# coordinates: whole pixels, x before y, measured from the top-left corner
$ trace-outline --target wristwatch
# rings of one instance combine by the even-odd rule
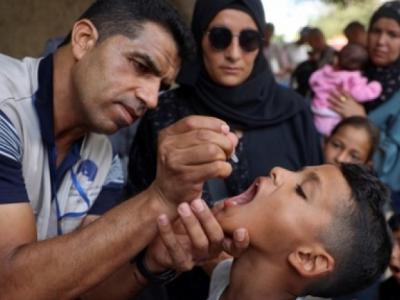
[[[159,273],[154,273],[149,270],[145,263],[145,258],[146,250],[148,249],[144,248],[133,260],[135,264],[136,263],[137,268],[140,274],[145,278],[152,284],[160,285],[164,285],[170,282],[176,278],[177,276],[177,272],[171,269],[169,269],[163,272]]]

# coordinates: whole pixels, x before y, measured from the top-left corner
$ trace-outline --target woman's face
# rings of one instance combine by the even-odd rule
[[[387,18],[380,18],[372,25],[370,30],[368,34],[368,50],[371,61],[377,66],[382,67],[388,66],[394,62],[399,58],[400,54],[400,26],[398,22],[393,19]]]
[[[259,51],[259,47],[252,51],[247,51],[241,48],[239,41],[239,36],[243,30],[249,29],[258,31],[256,24],[250,16],[244,12],[233,9],[226,9],[219,12],[210,23],[202,39],[202,48],[204,65],[211,79],[218,84],[225,86],[236,86],[241,84],[248,78],[252,71],[256,57]],[[209,37],[211,29],[223,27],[229,30],[233,36],[231,43],[224,49],[217,49],[211,45]]]

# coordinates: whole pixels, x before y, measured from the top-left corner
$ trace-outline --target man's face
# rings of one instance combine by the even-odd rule
[[[348,41],[348,43],[352,43],[359,44],[359,45],[366,46],[367,35],[365,31],[360,28],[354,28],[345,32],[345,35]]]
[[[77,104],[84,119],[84,126],[93,131],[110,134],[123,127],[129,126],[144,114],[147,109],[156,107],[158,99],[158,94],[161,82],[170,83],[174,80],[180,63],[175,42],[170,34],[159,25],[151,22],[143,23],[143,28],[136,38],[132,39],[122,35],[115,35],[106,39],[89,50],[85,54],[76,64],[73,71],[73,79],[77,95]]]
[[[393,232],[394,240],[394,246],[391,257],[390,265],[390,269],[394,277],[399,284],[400,284],[400,230],[398,230]]]
[[[319,241],[320,233],[329,225],[339,208],[352,205],[350,188],[338,167],[331,165],[322,165],[324,166],[309,167],[297,172],[292,172],[282,168],[274,168],[268,177],[259,177],[248,191],[234,198],[225,200],[226,206],[225,210],[216,215],[223,228],[228,235],[232,233],[235,228],[243,227],[249,230],[251,245],[260,249],[264,252],[286,254],[293,250],[297,246],[312,242]],[[238,205],[230,205],[233,201],[237,201]]]
[[[308,42],[311,48],[315,51],[322,51],[326,46],[326,44],[324,36],[320,33],[316,32],[313,32],[309,34]]]

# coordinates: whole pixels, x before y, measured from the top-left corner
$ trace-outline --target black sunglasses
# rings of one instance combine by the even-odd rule
[[[233,37],[237,36],[232,34],[231,30],[225,27],[214,27],[207,31],[209,41],[212,47],[218,50],[223,50],[229,47],[232,41]],[[239,44],[242,49],[247,52],[251,52],[256,50],[261,47],[262,38],[260,34],[257,30],[251,29],[243,29],[238,36],[239,38]]]

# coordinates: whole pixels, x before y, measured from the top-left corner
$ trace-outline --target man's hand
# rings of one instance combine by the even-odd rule
[[[216,118],[201,116],[191,116],[179,121],[161,132],[159,136],[158,145],[157,171],[156,178],[151,187],[158,192],[163,200],[170,206],[200,198],[204,181],[213,178],[223,178],[229,176],[232,170],[231,165],[227,161],[234,151],[237,144],[237,138],[233,133],[229,132],[229,128],[226,123]]]
[[[250,238],[247,229],[243,228],[237,228],[233,233],[233,237],[225,237],[223,243],[223,248],[224,252],[231,256],[235,257],[239,257],[248,247],[250,243]],[[222,211],[227,203],[224,201],[217,201],[212,208],[213,215],[217,215],[221,211]],[[237,205],[237,202],[229,202],[229,205]]]
[[[230,245],[228,250],[239,256],[249,245],[249,237],[246,229],[240,228],[236,230],[233,237],[234,241],[224,237],[222,229],[213,214],[207,206],[202,200],[198,199],[189,204],[185,203],[179,205],[178,210],[180,217],[173,226],[165,215],[161,215],[158,219],[159,237],[149,246],[146,258],[146,263],[153,272],[160,272],[168,268],[174,269],[180,272],[191,270],[196,265],[200,265],[220,255],[226,243]],[[220,204],[218,209],[222,209]]]

